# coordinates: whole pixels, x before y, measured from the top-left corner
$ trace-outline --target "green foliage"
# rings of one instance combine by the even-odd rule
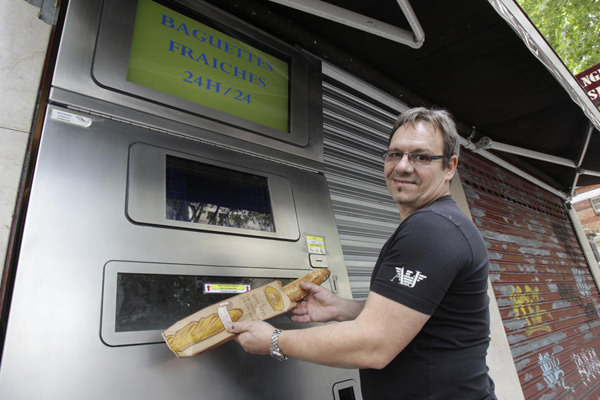
[[[575,75],[596,64],[600,63],[600,0],[516,0],[519,4],[573,74]]]

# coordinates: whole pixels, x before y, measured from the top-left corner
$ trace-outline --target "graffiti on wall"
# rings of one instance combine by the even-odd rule
[[[579,353],[571,355],[571,359],[575,362],[577,369],[582,381],[586,386],[596,380],[600,377],[600,361],[597,356],[595,350],[593,349],[583,350]]]
[[[590,296],[592,295],[591,288],[587,283],[585,279],[586,274],[582,271],[576,268],[571,268],[575,281],[577,288],[581,296]]]
[[[514,287],[509,298],[513,303],[513,311],[516,319],[524,320],[526,323],[526,335],[530,336],[538,332],[549,332],[552,330],[551,325],[543,324],[544,320],[551,320],[552,316],[551,313],[543,309],[540,305],[539,287],[536,287],[532,289],[528,284],[523,287],[519,286]]]
[[[594,310],[597,315],[592,317],[594,320],[596,316],[600,316],[600,305],[596,301],[593,292],[594,288],[586,281],[587,274],[583,271],[576,268],[571,268],[576,285],[578,291],[580,295],[577,299],[579,305],[583,307],[587,314],[593,314]],[[583,297],[591,300],[593,304],[583,304]]]
[[[568,391],[575,392],[575,388],[565,383],[565,374],[560,364],[559,358],[546,352],[538,354],[538,364],[542,372],[542,375],[546,384],[547,388],[553,391],[558,388],[562,388]],[[575,364],[580,377],[585,386],[592,384],[600,378],[600,360],[597,355],[594,348],[586,350],[582,349],[580,353],[572,353],[570,358]]]
[[[542,370],[543,376],[548,388],[553,390],[559,386],[574,393],[575,389],[565,384],[564,379],[564,372],[560,366],[560,361],[554,354],[550,355],[546,352],[538,355],[538,364]]]

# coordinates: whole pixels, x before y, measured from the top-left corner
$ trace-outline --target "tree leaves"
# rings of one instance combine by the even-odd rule
[[[565,64],[574,75],[600,62],[600,0],[517,0],[519,4]]]

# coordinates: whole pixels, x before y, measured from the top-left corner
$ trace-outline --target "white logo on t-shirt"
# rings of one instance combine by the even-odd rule
[[[427,276],[422,274],[420,271],[415,272],[411,270],[407,270],[405,271],[404,267],[400,268],[395,266],[396,271],[396,275],[391,279],[392,283],[396,278],[400,285],[406,286],[410,288],[415,287],[416,283],[427,278]]]

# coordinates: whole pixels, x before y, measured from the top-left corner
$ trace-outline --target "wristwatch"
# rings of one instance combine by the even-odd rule
[[[279,336],[281,332],[281,330],[277,329],[275,329],[273,333],[271,338],[270,355],[275,359],[279,361],[287,360],[289,358],[288,357],[284,355],[281,351],[279,347]]]

